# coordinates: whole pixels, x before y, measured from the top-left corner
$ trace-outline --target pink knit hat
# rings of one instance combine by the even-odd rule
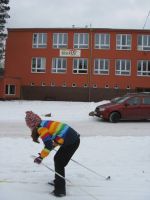
[[[41,119],[39,116],[31,111],[26,111],[26,118],[25,116],[26,125],[32,130],[40,124],[42,120]]]

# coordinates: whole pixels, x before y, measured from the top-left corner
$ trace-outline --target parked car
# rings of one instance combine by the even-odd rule
[[[150,119],[150,92],[143,92],[141,93],[131,93],[124,95],[125,96],[115,98],[110,101],[110,103],[107,103],[96,107],[95,110],[89,113],[90,116],[96,116],[105,120],[107,120],[114,123],[119,121],[122,120],[145,120]]]

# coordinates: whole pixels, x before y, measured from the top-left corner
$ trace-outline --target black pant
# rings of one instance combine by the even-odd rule
[[[57,152],[54,157],[55,171],[62,176],[65,177],[65,167],[68,163],[71,158],[77,149],[80,143],[80,138],[78,138],[75,142],[75,143],[68,145],[62,145]],[[55,176],[55,192],[59,194],[61,193],[66,194],[65,179],[64,179],[58,175],[56,173]]]

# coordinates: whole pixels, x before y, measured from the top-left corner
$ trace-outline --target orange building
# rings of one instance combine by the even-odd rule
[[[8,29],[8,36],[6,44],[6,50],[5,71],[3,77],[0,78],[0,99],[19,99],[54,100],[89,101],[98,101],[104,99],[109,99],[113,97],[121,95],[128,92],[141,91],[150,91],[150,30],[118,29],[92,28],[79,28],[74,27],[70,28],[30,28]]]

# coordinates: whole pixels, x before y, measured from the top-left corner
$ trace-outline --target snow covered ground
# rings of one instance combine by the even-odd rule
[[[33,143],[30,137],[30,130],[26,127],[24,119],[26,110],[31,110],[35,112],[45,119],[44,114],[52,113],[51,119],[64,122],[70,125],[78,131],[81,135],[81,143],[79,148],[72,158],[100,174],[101,176],[96,175],[84,168],[71,161],[66,168],[66,178],[70,180],[67,184],[67,196],[62,198],[65,200],[90,200],[94,199],[101,200],[150,200],[150,122],[122,122],[115,124],[104,122],[98,119],[88,116],[88,113],[101,103],[105,103],[105,101],[97,103],[74,102],[28,101],[0,101],[0,184],[0,200],[40,200],[57,199],[49,194],[54,188],[48,185],[48,181],[53,180],[54,174],[42,165],[34,164],[31,155],[36,155],[43,147],[43,143],[37,144]],[[53,157],[55,152],[52,152],[50,156],[46,158],[43,162],[53,169]],[[111,176],[111,180],[105,180],[106,176]]]

